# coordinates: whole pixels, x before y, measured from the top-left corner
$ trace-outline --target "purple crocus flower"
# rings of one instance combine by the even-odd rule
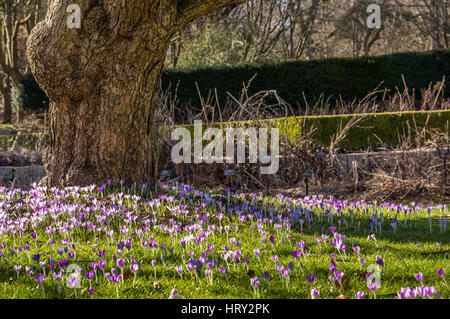
[[[94,271],[89,271],[91,272],[85,272],[85,275],[88,280],[92,280],[94,276]]]
[[[336,280],[341,281],[344,275],[344,272],[335,271],[334,274],[335,281]]]
[[[169,299],[173,299],[177,297],[179,294],[175,289],[176,288],[172,289],[171,293],[169,297]]]
[[[419,287],[418,287],[415,289],[418,295],[419,295],[423,298],[427,297],[428,295],[428,291],[427,287],[423,286]]]
[[[227,271],[228,270],[224,267],[219,267],[220,274],[221,273],[225,275]]]
[[[291,270],[287,268],[286,269],[282,269],[281,271],[281,275],[286,278],[289,278],[290,276],[290,274]]]
[[[335,272],[337,270],[337,266],[335,262],[333,261],[335,260],[330,260],[331,267],[328,267],[328,268],[331,272]]]
[[[120,274],[116,274],[109,276],[109,278],[112,282],[116,284],[119,283],[121,276]]]
[[[104,270],[106,266],[106,262],[105,260],[101,260],[98,262],[98,266],[103,270]]]
[[[414,275],[417,280],[422,283],[423,281],[423,275],[420,271],[419,273],[415,273]]]
[[[98,257],[104,259],[106,255],[106,250],[101,251],[99,248],[97,255],[100,256]]]
[[[305,276],[306,278],[309,283],[313,283],[315,281],[316,277],[317,276],[314,275],[310,276]]]
[[[298,259],[300,259],[301,255],[302,257],[302,252],[299,250],[295,251],[292,253],[292,256]]]
[[[355,295],[356,298],[359,299],[363,299],[364,297],[365,296],[363,291],[358,291]]]
[[[135,274],[139,271],[140,267],[140,263],[136,262],[134,264],[133,262],[130,266],[130,270]]]
[[[46,278],[46,276],[42,274],[35,276],[35,278],[38,284],[41,285],[42,285],[44,281]]]
[[[71,276],[71,277],[67,279],[67,283],[70,288],[72,288],[72,289],[77,287],[79,283],[79,280],[77,276]]]
[[[121,258],[117,260],[117,264],[120,269],[122,269],[125,263],[125,260],[122,258]]]
[[[381,265],[379,266],[384,266],[384,263],[381,257],[382,256],[377,255],[376,258],[376,264]]]
[[[312,299],[314,299],[318,297],[320,293],[319,290],[315,289],[312,289],[310,293]]]
[[[63,275],[64,273],[62,270],[58,273],[53,273],[53,278],[55,281],[59,281]]]
[[[22,268],[22,266],[20,265],[16,265],[13,267],[17,274],[19,274],[19,273]]]
[[[38,254],[34,254],[32,257],[32,259],[38,263],[39,263],[40,257],[42,255]]]
[[[252,287],[257,288],[258,288],[260,284],[259,281],[258,277],[253,277],[255,278],[251,278],[250,281]]]
[[[444,277],[444,271],[441,267],[441,269],[438,269],[437,272],[439,276]]]
[[[409,288],[402,288],[402,289],[398,294],[397,292],[398,299],[407,299],[409,298],[408,291]]]
[[[377,282],[369,282],[367,285],[369,290],[370,290],[375,293],[377,291],[378,287],[378,286]]]

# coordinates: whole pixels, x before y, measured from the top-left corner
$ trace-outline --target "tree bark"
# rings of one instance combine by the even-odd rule
[[[81,10],[81,29],[69,29],[66,22],[69,15],[65,10],[72,0],[50,0],[45,19],[34,28],[27,42],[27,54],[31,69],[37,81],[50,99],[50,144],[44,156],[44,163],[47,173],[46,184],[56,186],[99,184],[110,178],[114,184],[122,180],[127,184],[154,181],[156,170],[153,119],[155,100],[162,68],[171,39],[180,28],[197,17],[234,1],[231,0],[207,0],[187,1],[188,5],[181,7],[179,0],[141,0],[127,1],[77,0]]]
[[[11,91],[11,87],[10,83],[11,81],[6,77],[3,81],[2,86],[1,84],[0,90],[2,94],[3,100],[3,109],[4,107],[3,113],[3,117],[2,121],[6,124],[10,124],[12,121],[12,110]]]

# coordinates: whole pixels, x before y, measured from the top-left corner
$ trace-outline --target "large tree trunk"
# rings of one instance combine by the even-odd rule
[[[162,68],[172,30],[160,27],[169,21],[174,13],[170,8],[159,8],[160,16],[154,16],[149,13],[156,10],[149,1],[127,1],[129,7],[122,7],[122,1],[109,1],[108,5],[95,5],[96,1],[78,1],[82,10],[82,29],[67,29],[65,8],[73,1],[52,1],[49,6],[47,17],[31,34],[27,51],[33,74],[50,99],[50,144],[44,157],[48,184],[53,185],[82,185],[105,182],[109,178],[116,183],[120,180],[141,183],[152,180],[154,171],[152,125],[153,107]]]
[[[127,183],[143,183],[154,179],[155,170],[153,129],[152,124],[154,108],[162,66],[173,35],[185,24],[200,16],[237,0],[191,0],[187,1],[173,0],[80,0],[76,1],[82,9],[81,29],[69,29],[66,22],[68,15],[65,10],[72,0],[49,0],[46,18],[34,28],[27,42],[27,54],[31,69],[38,82],[50,99],[50,144],[44,157],[48,184],[57,186],[80,185],[105,182],[109,178],[115,183],[123,179]]]

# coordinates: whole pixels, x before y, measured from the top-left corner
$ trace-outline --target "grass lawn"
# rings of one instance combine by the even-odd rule
[[[311,290],[316,289],[319,294],[316,298],[354,298],[359,297],[370,298],[398,298],[402,288],[411,287],[411,292],[401,295],[450,299],[450,234],[447,228],[448,212],[446,205],[413,203],[409,204],[350,202],[314,197],[298,200],[281,196],[265,197],[259,194],[217,194],[184,186],[162,184],[152,191],[147,187],[113,189],[106,185],[81,188],[51,189],[35,187],[27,191],[0,188],[0,298],[286,298],[311,298]]]

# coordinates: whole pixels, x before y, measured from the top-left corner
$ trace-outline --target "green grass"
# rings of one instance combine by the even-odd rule
[[[423,272],[425,286],[433,286],[446,298],[450,298],[450,289],[438,275],[436,269],[444,269],[448,281],[450,248],[448,231],[445,233],[439,229],[437,219],[448,214],[445,209],[433,208],[429,214],[432,224],[431,233],[426,209],[406,217],[393,210],[374,205],[369,213],[383,211],[384,219],[381,231],[370,231],[370,217],[361,209],[350,216],[348,206],[341,217],[335,211],[333,223],[329,222],[326,211],[314,206],[307,201],[293,203],[286,199],[252,196],[242,196],[228,201],[226,197],[216,196],[213,203],[210,197],[188,190],[181,199],[179,190],[159,189],[157,194],[169,194],[175,197],[171,200],[153,199],[148,191],[133,191],[140,196],[118,195],[120,190],[72,189],[63,192],[37,189],[19,194],[3,189],[0,195],[3,211],[1,227],[4,231],[6,220],[17,222],[22,217],[22,230],[13,236],[9,233],[1,232],[0,239],[4,256],[0,260],[0,298],[89,298],[89,283],[84,276],[91,263],[99,260],[92,248],[106,249],[106,273],[113,267],[118,268],[113,259],[119,240],[133,239],[131,249],[124,248],[120,256],[126,260],[125,269],[129,269],[131,255],[142,264],[136,279],[127,271],[124,282],[116,286],[104,277],[101,270],[97,269],[98,281],[93,277],[94,298],[168,298],[173,288],[181,294],[178,298],[310,298],[310,288],[319,288],[321,298],[335,298],[342,295],[353,299],[357,291],[364,291],[367,297],[371,298],[365,275],[368,265],[375,264],[376,256],[380,255],[385,263],[381,275],[381,287],[377,292],[377,298],[395,298],[401,288],[420,286],[413,273]],[[65,258],[83,268],[83,281],[79,290],[66,287],[65,278],[58,282],[49,276],[40,287],[34,278],[26,274],[24,268],[36,266],[35,275],[44,272],[31,256],[41,252],[41,261],[51,257],[56,261]],[[208,258],[218,258],[218,266],[226,267],[227,263],[220,256],[227,244],[233,252],[239,248],[230,243],[231,237],[241,242],[242,257],[238,264],[230,262],[225,276],[214,267],[212,282],[206,279],[203,269],[196,276],[189,274],[184,265],[189,252],[193,250],[195,259],[206,249],[206,242],[216,246]],[[292,218],[290,227],[277,230],[269,223],[262,222],[265,240],[262,244],[256,219],[240,221],[237,213],[224,207],[238,207],[248,215],[252,209],[264,212],[274,211],[274,218],[280,212],[286,218],[291,209],[302,209],[315,212],[311,227],[306,223],[302,226]],[[197,224],[200,230],[191,233],[198,237],[212,226],[230,226],[230,233],[214,231],[200,247],[191,240],[185,250],[179,242],[190,232],[185,230],[170,235],[164,228],[178,223],[182,227]],[[336,225],[336,231],[346,235],[346,252],[342,255],[328,243],[317,244],[315,240],[321,235],[321,229],[330,236],[329,225]],[[329,279],[330,253],[337,255],[334,259],[338,267],[349,279],[349,285],[337,289]],[[290,261],[295,262],[288,286],[275,270],[275,262],[270,259],[276,255],[280,258],[277,263],[287,268]],[[306,242],[307,258],[301,257],[304,273],[291,253],[299,248],[295,245],[302,240]],[[115,240],[106,236],[104,231],[92,233],[82,224],[89,222],[114,231]],[[249,284],[251,277],[262,277],[265,270],[270,272],[270,281],[261,279],[258,296]],[[76,225],[78,219],[79,225],[64,233],[46,234],[48,226],[57,229],[65,223]],[[72,260],[65,252],[61,258],[56,248],[67,246],[71,252],[70,242],[75,244],[75,256]],[[151,235],[159,245],[154,251],[141,245],[142,235],[148,242]],[[18,252],[13,245],[22,246],[27,242],[31,245],[29,251]],[[100,224],[97,219],[113,210],[117,211]],[[398,217],[398,227],[395,233],[390,225],[393,217]],[[317,275],[312,285],[306,281],[304,275]],[[183,266],[183,280],[175,270],[175,266]],[[14,264],[23,266],[18,276],[13,268]],[[368,259],[361,271],[359,261],[361,257]],[[253,252],[257,247],[262,253],[259,261]],[[128,228],[128,234],[119,234],[123,224]],[[153,259],[157,261],[156,278],[151,263]],[[358,257],[351,246],[359,246],[361,251]],[[173,252],[159,248],[163,242],[167,248],[174,248]],[[45,267],[47,276],[51,271],[48,261]],[[216,215],[223,211],[224,216],[220,221]],[[89,213],[81,218],[87,207],[91,207]],[[368,239],[368,234],[375,234],[376,240]],[[185,217],[176,212],[189,211]],[[273,245],[269,240],[270,235],[276,239]],[[248,269],[245,265],[244,257],[249,259]],[[149,219],[149,229],[142,228]],[[31,235],[34,231],[37,235],[35,241]],[[49,239],[55,239],[55,244],[48,243]],[[66,246],[60,240],[69,240]],[[138,235],[134,232],[139,229],[143,231]],[[155,281],[160,287],[152,287]],[[9,255],[12,248],[15,255]],[[202,216],[207,219],[201,223]],[[166,262],[170,268],[163,267]]]

